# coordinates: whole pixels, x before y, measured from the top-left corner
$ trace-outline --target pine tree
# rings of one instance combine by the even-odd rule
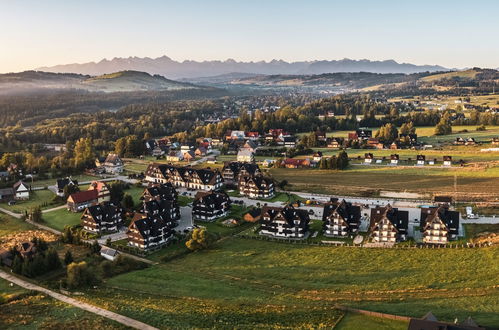
[[[74,260],[72,254],[70,250],[67,250],[66,254],[65,252],[64,260],[64,264],[67,265],[71,264]]]

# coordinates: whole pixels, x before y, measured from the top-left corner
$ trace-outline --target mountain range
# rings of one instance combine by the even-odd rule
[[[83,90],[91,92],[121,92],[144,91],[164,91],[199,88],[201,88],[190,83],[174,81],[158,75],[151,75],[145,72],[131,71],[121,71],[109,74],[95,76],[70,73],[57,73],[34,71],[24,71],[26,72],[3,74],[0,75],[0,95],[35,92],[40,92],[50,90]]]
[[[439,65],[417,65],[406,63],[399,63],[393,60],[376,61],[347,59],[326,61],[311,61],[289,62],[281,60],[250,62],[240,62],[230,59],[223,61],[193,61],[189,60],[178,62],[166,56],[155,58],[142,58],[136,57],[105,59],[98,62],[91,62],[79,64],[67,64],[48,67],[41,67],[36,70],[57,73],[75,73],[94,76],[127,70],[142,71],[151,74],[158,74],[171,79],[205,77],[235,73],[275,75],[279,74],[298,75],[305,75],[344,72],[398,73],[411,74],[409,73],[444,71],[449,70]]]

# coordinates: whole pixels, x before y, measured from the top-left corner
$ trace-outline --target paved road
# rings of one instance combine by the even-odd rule
[[[101,308],[75,299],[67,296],[47,289],[31,283],[21,279],[2,270],[0,270],[0,277],[26,289],[41,292],[52,297],[53,298],[66,303],[87,311],[123,324],[123,325],[137,329],[144,329],[151,330],[158,329],[139,321]]]
[[[191,227],[193,226],[192,213],[192,207],[190,206],[186,206],[184,207],[180,207],[181,218],[179,219],[178,226],[174,229],[178,232],[183,232],[187,227]]]

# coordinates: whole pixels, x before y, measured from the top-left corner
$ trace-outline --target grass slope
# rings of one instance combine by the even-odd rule
[[[115,322],[58,301],[44,295],[31,292],[16,286],[10,287],[7,281],[0,279],[0,297],[5,300],[0,300],[0,328],[3,329],[112,329],[125,329],[127,328]]]
[[[338,304],[387,313],[420,317],[430,310],[443,320],[451,321],[457,316],[461,318],[469,315],[485,326],[498,324],[499,292],[497,282],[499,248],[467,249],[370,249],[317,247],[228,238],[211,250],[194,253],[147,269],[122,275],[110,279],[101,290],[88,292],[83,299],[160,327],[191,327],[286,328],[331,326],[338,316],[333,307]]]

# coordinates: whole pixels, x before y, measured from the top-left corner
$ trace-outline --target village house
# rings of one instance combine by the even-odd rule
[[[159,248],[169,243],[173,237],[174,232],[169,221],[160,216],[149,216],[142,213],[135,213],[134,217],[128,229],[127,234],[129,245],[144,250],[150,250]]]
[[[320,151],[318,151],[313,154],[313,161],[317,163],[321,161],[323,156],[323,153]]]
[[[9,201],[13,199],[14,197],[14,192],[12,188],[2,188],[4,189],[0,189],[0,201]]]
[[[339,203],[338,200],[333,200],[324,205],[322,221],[323,221],[324,235],[330,237],[345,237],[356,234],[359,228],[361,216],[361,211],[360,206],[355,206],[343,200]]]
[[[451,166],[452,164],[452,157],[450,156],[443,156],[443,165],[446,166]]]
[[[196,156],[194,151],[190,150],[183,153],[183,159],[188,162],[190,162],[194,160]]]
[[[83,228],[87,231],[95,233],[105,233],[116,232],[124,224],[123,219],[123,209],[118,205],[108,202],[103,202],[86,208],[81,217],[81,221]]]
[[[367,140],[372,137],[372,130],[365,129],[363,128],[359,128],[361,129],[357,129],[356,132],[348,134],[348,139],[351,140],[356,140],[360,141],[363,140]]]
[[[248,140],[243,144],[242,149],[244,149],[251,150],[254,154],[258,148],[258,143],[252,140]]]
[[[265,133],[265,140],[268,142],[275,141],[279,138],[290,135],[283,129],[270,129],[266,135]]]
[[[422,166],[425,165],[425,161],[426,159],[424,155],[417,155],[416,159],[417,163],[415,164],[420,165]]]
[[[172,228],[176,227],[178,223],[177,222],[180,218],[180,210],[177,201],[175,200],[159,199],[161,200],[153,199],[147,201],[143,201],[141,213],[151,217],[161,217],[164,221],[168,222],[168,225]]]
[[[240,175],[239,179],[238,186],[240,194],[246,196],[250,198],[272,198],[275,194],[274,181],[270,178],[261,175],[245,176]]]
[[[237,161],[240,162],[254,162],[254,153],[252,150],[252,149],[243,148],[239,150],[237,154]]]
[[[253,208],[248,211],[248,212],[244,214],[243,219],[244,221],[249,222],[255,223],[259,221],[261,219],[261,215],[262,211],[260,208]]]
[[[283,160],[281,165],[287,168],[306,168],[311,166],[311,163],[309,159],[308,158],[302,159],[287,158]]]
[[[460,137],[456,137],[455,141],[452,143],[455,145],[465,145],[466,141],[464,138]]]
[[[245,132],[243,131],[229,131],[231,130],[227,131],[225,135],[225,139],[226,141],[233,140],[244,140],[245,138]]]
[[[327,148],[332,148],[337,149],[341,148],[343,143],[343,139],[339,138],[335,138],[331,137],[333,138],[327,138],[326,144]]]
[[[90,190],[82,191],[72,194],[68,197],[67,202],[67,210],[74,212],[78,212],[82,211],[86,208],[98,204],[98,191],[94,189]]]
[[[257,132],[247,132],[246,131],[245,136],[248,140],[252,140],[256,141],[260,138],[260,134]]]
[[[74,180],[69,177],[65,178],[57,179],[56,182],[57,196],[62,197],[64,196],[64,188],[67,186],[78,186],[78,181],[76,180]]]
[[[236,161],[230,162],[225,162],[222,171],[222,175],[224,180],[229,183],[235,183],[239,181],[239,176],[251,176],[260,174],[261,172],[258,165],[253,163],[242,162]]]
[[[493,146],[494,145],[499,145],[499,137],[494,137],[491,142]]]
[[[445,244],[450,240],[457,239],[459,228],[459,219],[460,217],[459,212],[449,210],[448,206],[440,206],[436,207],[429,207],[421,208],[420,229],[423,235],[423,242],[430,244]]]
[[[320,131],[316,131],[315,134],[317,141],[322,142],[322,143],[326,142],[327,139],[326,132]]]
[[[466,319],[459,323],[456,322],[452,323],[438,321],[438,319],[430,312],[429,312],[420,319],[411,318],[407,329],[410,330],[486,330],[486,328],[479,326],[470,316]]]
[[[184,157],[183,158],[183,154],[181,151],[173,150],[169,152],[166,157],[166,160],[170,162],[176,162],[183,161]]]
[[[195,156],[197,156],[201,157],[206,156],[208,152],[206,148],[202,146],[198,147],[195,151]]]
[[[175,187],[180,187],[201,190],[216,190],[221,188],[223,184],[223,180],[221,174],[217,169],[213,170],[208,168],[204,169],[196,169],[189,167],[181,167],[164,164],[151,163],[146,170],[145,175],[145,181],[152,183],[162,183],[164,184],[170,182]]]
[[[283,146],[287,148],[295,148],[296,146],[296,137],[292,136],[284,136],[277,139],[277,144],[281,146]]]
[[[366,141],[366,143],[367,147],[372,148],[383,149],[384,147],[385,146],[381,143],[380,143],[379,139],[371,137],[361,141]]]
[[[470,137],[466,139],[465,145],[469,146],[474,145],[478,144],[477,143],[475,139],[471,137]]]
[[[310,221],[308,212],[306,210],[296,209],[293,206],[289,205],[282,208],[280,207],[269,207],[267,206],[262,209],[262,213],[260,221],[260,234],[281,238],[297,238],[302,239],[307,237],[309,233],[309,223]]]
[[[372,164],[372,163],[374,159],[374,155],[371,153],[365,153],[364,159],[364,163],[367,164]]]
[[[14,197],[17,200],[28,200],[30,196],[31,187],[27,184],[20,180],[21,181],[19,181],[13,185],[13,189]]]
[[[103,164],[106,173],[114,174],[118,174],[123,172],[124,168],[124,164],[120,157],[117,154],[109,153]]]
[[[229,197],[226,193],[222,192],[208,191],[210,192],[198,192],[192,205],[192,217],[194,220],[207,221],[213,221],[219,218],[223,217],[227,215],[230,209],[231,202]]]
[[[170,182],[164,184],[158,183],[160,184],[154,184],[150,183],[145,189],[140,199],[146,202],[153,200],[170,200],[175,201],[178,195],[176,190]]]
[[[117,250],[110,248],[106,247],[102,247],[100,251],[100,255],[104,258],[111,261],[114,261],[120,254]]]
[[[398,165],[399,161],[399,155],[397,154],[391,154],[390,159],[390,163],[393,165]]]
[[[400,148],[399,147],[398,143],[394,141],[390,146],[391,151],[392,150],[396,150]]]
[[[389,203],[387,206],[383,207],[378,206],[375,208],[371,209],[370,226],[370,235],[373,242],[386,243],[394,243],[398,241],[403,241],[407,239],[408,221],[409,215],[408,211],[402,211],[397,208],[392,208]]]
[[[92,181],[88,189],[89,190],[96,190],[98,194],[98,203],[107,202],[105,201],[110,201],[110,191],[108,186],[105,182],[101,181]]]

